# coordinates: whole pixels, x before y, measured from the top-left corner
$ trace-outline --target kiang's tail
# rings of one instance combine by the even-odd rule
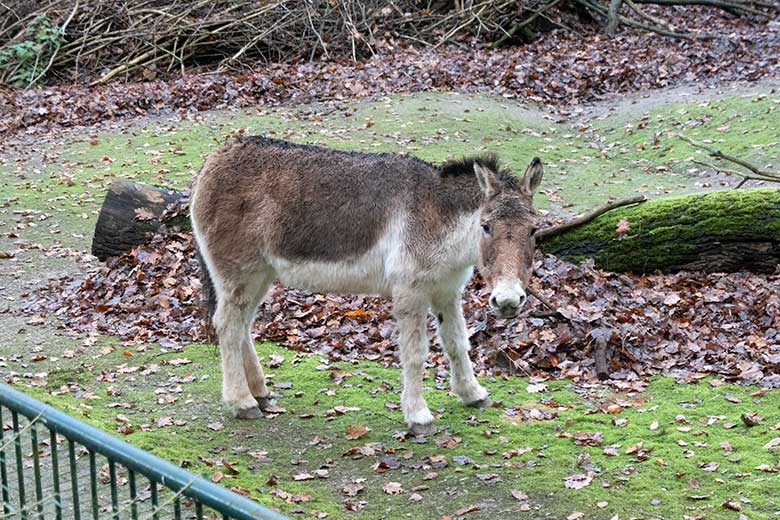
[[[217,336],[213,324],[213,320],[217,304],[217,298],[212,279],[205,261],[199,249],[196,244],[196,256],[199,264],[201,288],[201,303],[204,308],[206,316],[205,321],[206,328],[209,340],[213,342],[217,340]]]
[[[195,254],[199,267],[199,276],[201,284],[201,307],[204,311],[205,317],[204,323],[208,340],[213,343],[217,341],[217,336],[213,321],[217,305],[217,296],[212,278],[202,252],[198,237],[198,227],[195,221],[196,194],[198,190],[198,182],[203,174],[203,167],[191,184],[189,191],[189,214],[191,223],[195,248]]]

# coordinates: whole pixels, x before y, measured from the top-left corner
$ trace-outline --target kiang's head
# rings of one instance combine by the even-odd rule
[[[526,291],[532,272],[538,216],[533,206],[533,195],[539,186],[543,176],[542,162],[537,158],[533,159],[520,179],[507,171],[499,169],[494,158],[474,161],[474,170],[484,195],[481,211],[482,233],[480,247],[479,271],[492,292],[489,299],[490,306],[501,318],[515,317],[527,299]]]

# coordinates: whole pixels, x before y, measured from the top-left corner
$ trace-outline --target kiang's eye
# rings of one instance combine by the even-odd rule
[[[482,223],[482,228],[485,234],[490,235],[492,231],[490,224],[484,223],[483,225]]]

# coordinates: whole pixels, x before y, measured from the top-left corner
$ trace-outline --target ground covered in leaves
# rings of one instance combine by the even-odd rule
[[[749,273],[715,274],[685,273],[644,276],[610,273],[594,269],[587,263],[577,266],[548,255],[536,261],[534,287],[552,302],[559,314],[546,318],[538,317],[539,303],[512,320],[496,319],[489,309],[480,278],[475,276],[464,295],[464,308],[478,371],[483,374],[525,374],[543,378],[550,376],[584,381],[593,378],[593,343],[595,335],[606,335],[614,353],[611,357],[612,379],[634,380],[660,373],[691,379],[716,374],[727,379],[780,387],[780,275],[760,276]],[[170,231],[120,257],[111,259],[72,280],[58,280],[38,293],[39,298],[26,308],[44,319],[49,313],[62,318],[66,327],[90,333],[117,336],[127,344],[157,342],[168,348],[207,340],[200,300],[199,274],[191,235]],[[273,341],[297,351],[317,353],[338,361],[358,359],[379,360],[397,367],[396,339],[389,300],[375,297],[313,294],[276,285],[261,305],[255,328],[256,340]],[[432,358],[441,374],[447,374],[447,361],[439,352]]]
[[[628,29],[609,39],[599,26],[554,30],[528,45],[494,50],[474,44],[425,48],[403,40],[391,41],[368,60],[355,62],[348,59],[264,64],[255,71],[238,74],[189,72],[182,78],[142,81],[143,76],[154,77],[155,73],[144,68],[143,75],[126,77],[129,82],[97,87],[68,86],[0,92],[0,132],[24,129],[31,131],[60,126],[89,125],[104,121],[172,111],[195,111],[223,108],[288,105],[315,101],[333,105],[347,99],[375,97],[391,93],[442,90],[488,93],[551,105],[563,109],[616,94],[687,84],[710,84],[725,81],[755,81],[780,75],[780,22],[770,18],[760,21],[735,17],[710,8],[668,8],[659,8],[658,15],[675,21],[676,27],[693,36],[689,39],[662,38],[657,34]]]

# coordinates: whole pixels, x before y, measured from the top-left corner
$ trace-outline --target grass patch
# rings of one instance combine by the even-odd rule
[[[352,104],[330,112],[314,104],[293,109],[278,108],[260,111],[212,112],[181,121],[151,120],[126,125],[113,132],[75,135],[67,145],[48,148],[46,158],[12,168],[8,163],[0,169],[0,186],[9,209],[41,211],[52,216],[25,232],[45,244],[56,242],[85,250],[107,187],[117,177],[179,189],[186,187],[209,152],[233,135],[260,134],[298,142],[314,143],[341,149],[407,153],[435,163],[459,156],[494,150],[515,173],[521,174],[532,157],[540,156],[546,164],[546,176],[537,203],[540,208],[566,212],[583,211],[603,203],[608,197],[622,197],[640,193],[652,196],[689,193],[719,184],[687,159],[698,154],[670,133],[681,130],[697,140],[711,139],[728,151],[766,164],[777,161],[779,95],[771,94],[669,105],[641,115],[626,111],[597,121],[568,123],[537,109],[520,106],[516,102],[488,96],[451,93],[424,93],[386,97],[377,101]]]
[[[26,391],[91,424],[206,477],[220,479],[220,484],[246,490],[251,498],[291,514],[327,513],[334,518],[427,518],[451,515],[472,505],[479,508],[468,517],[507,515],[562,518],[578,510],[590,518],[633,517],[672,518],[703,513],[709,518],[737,516],[720,505],[727,500],[737,500],[750,519],[767,517],[780,507],[777,496],[778,474],[755,468],[778,468],[778,453],[762,447],[775,436],[780,420],[780,391],[751,394],[757,390],[708,380],[682,386],[667,378],[655,378],[644,393],[616,394],[599,387],[585,391],[562,381],[549,382],[539,393],[525,378],[483,380],[500,406],[475,414],[429,378],[425,394],[443,432],[421,444],[399,438],[404,427],[399,409],[400,371],[368,362],[327,364],[318,357],[297,354],[267,343],[257,346],[264,363],[281,355],[283,363],[267,370],[284,414],[250,423],[230,419],[220,402],[220,378],[216,347],[194,344],[179,352],[164,354],[116,348],[93,362],[64,367],[49,374],[47,386]],[[342,487],[360,478],[364,490],[349,501],[366,503],[359,514],[346,512]],[[566,488],[566,478],[593,471],[591,484],[581,489]],[[369,443],[381,443],[376,455],[360,457],[343,454]],[[601,432],[596,446],[578,446],[572,436]],[[747,428],[739,416],[753,411],[765,417],[758,426]],[[370,431],[358,440],[347,440],[348,426],[367,426]],[[531,420],[507,409],[538,410],[544,420]],[[387,482],[399,482],[404,492],[394,496],[382,491]],[[307,500],[289,504],[276,489]],[[391,468],[379,473],[373,468],[385,456]],[[328,478],[295,479],[325,469]],[[511,491],[526,493],[527,501],[516,501]],[[418,502],[409,501],[414,492],[423,498]],[[224,457],[236,474],[220,463]],[[359,408],[338,413],[340,406]],[[605,447],[614,447],[614,456],[605,453]]]

